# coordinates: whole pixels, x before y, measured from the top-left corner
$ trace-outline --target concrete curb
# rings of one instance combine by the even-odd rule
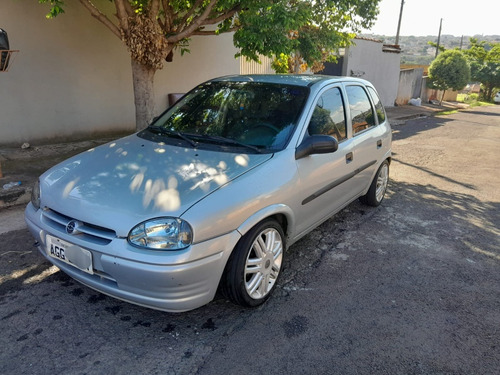
[[[5,208],[14,206],[19,205],[26,204],[30,201],[31,197],[32,187],[21,186],[5,190],[0,191],[0,208]]]
[[[435,115],[435,113],[428,113],[422,114],[424,113],[420,114],[416,114],[395,118],[397,119],[389,119],[391,126],[397,126],[405,124],[406,122],[407,121],[415,119],[422,118],[430,117]]]

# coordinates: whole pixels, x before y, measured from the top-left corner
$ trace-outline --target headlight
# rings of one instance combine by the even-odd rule
[[[33,189],[31,195],[31,202],[34,208],[37,210],[40,208],[40,187],[39,180],[37,179],[33,187]]]
[[[176,218],[165,217],[147,221],[137,225],[130,232],[128,238],[129,243],[136,246],[149,249],[172,250],[179,250],[188,247],[192,241],[192,230],[189,224],[183,220]]]

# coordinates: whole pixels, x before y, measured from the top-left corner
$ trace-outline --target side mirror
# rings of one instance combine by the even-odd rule
[[[295,159],[297,160],[313,154],[319,154],[332,153],[338,150],[338,141],[334,137],[327,135],[313,135],[305,138],[301,144],[297,148],[295,154]]]

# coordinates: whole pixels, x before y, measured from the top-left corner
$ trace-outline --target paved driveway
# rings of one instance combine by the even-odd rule
[[[500,367],[499,337],[500,333],[500,172],[500,110],[498,106],[448,116],[415,120],[394,128],[394,158],[391,168],[391,182],[388,196],[380,208],[368,208],[356,202],[289,249],[283,274],[275,294],[263,307],[251,310],[239,308],[220,298],[205,307],[184,314],[169,314],[141,308],[106,297],[78,284],[46,264],[31,246],[32,240],[25,228],[0,234],[0,373],[75,374],[91,373],[124,374],[441,374],[497,374]]]

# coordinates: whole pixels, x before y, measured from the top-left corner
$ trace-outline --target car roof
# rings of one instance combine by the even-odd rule
[[[236,75],[217,78],[211,81],[236,82],[259,82],[266,83],[283,84],[299,86],[310,87],[316,84],[330,82],[330,83],[339,82],[357,82],[365,84],[369,83],[362,79],[352,77],[319,75],[307,74],[264,74],[258,75]]]

